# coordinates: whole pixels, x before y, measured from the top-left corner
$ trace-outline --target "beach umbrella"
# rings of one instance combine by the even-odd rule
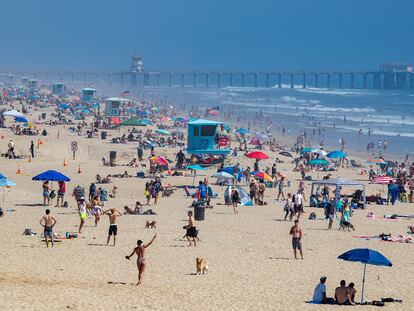
[[[126,121],[123,122],[119,125],[124,126],[146,126],[146,124],[140,121],[133,117],[132,117]]]
[[[84,109],[83,108],[82,113],[87,114],[91,113],[90,112],[88,109]]]
[[[170,132],[164,129],[158,129],[156,130],[155,131],[155,132],[163,135],[170,135]]]
[[[218,172],[212,175],[212,177],[219,178],[235,179],[234,178],[234,176],[226,172],[220,171],[222,172]]]
[[[70,108],[70,106],[68,104],[64,103],[61,104],[57,107],[61,110],[65,110]]]
[[[240,129],[236,130],[236,133],[238,133],[242,135],[245,135],[249,133],[248,129],[242,128],[238,128]]]
[[[280,155],[288,157],[293,157],[293,156],[290,152],[284,151],[279,152]]]
[[[253,172],[252,174],[256,177],[261,179],[269,181],[273,181],[273,180],[267,173],[263,172]]]
[[[363,263],[364,265],[363,280],[362,284],[361,299],[361,305],[364,301],[364,290],[365,284],[366,266],[367,264],[371,265],[382,266],[392,267],[392,262],[380,253],[374,250],[369,249],[365,248],[359,248],[357,249],[353,249],[346,252],[338,257],[338,258],[346,261],[359,262]]]
[[[193,164],[195,165],[190,165],[185,168],[189,169],[194,170],[193,187],[194,185],[194,184],[196,176],[196,172],[199,171],[205,171],[207,170],[203,167],[202,167],[199,165]]]
[[[150,111],[157,111],[157,112],[161,110],[159,107],[154,107],[150,109],[152,110]]]
[[[368,183],[373,184],[389,184],[391,180],[392,181],[395,182],[395,179],[391,177],[387,176],[378,176],[374,178]]]
[[[16,186],[16,183],[6,178],[4,175],[0,174],[0,187],[4,188],[3,189],[3,202],[2,207],[4,210],[5,206],[5,188],[8,187]]]
[[[310,161],[306,164],[309,165],[316,166],[314,165],[326,166],[330,164],[327,160],[323,159],[314,159]]]
[[[135,109],[133,108],[129,108],[125,110],[127,111],[125,112],[130,113],[135,113]]]
[[[59,172],[54,170],[49,170],[47,171],[46,171],[33,177],[32,180],[39,181],[66,181],[64,182],[70,181],[70,178]]]
[[[96,109],[100,108],[100,103],[96,102],[97,103],[93,103],[91,106],[92,109]]]
[[[179,122],[182,123],[186,122],[186,119],[182,117],[178,117],[174,120]]]
[[[27,123],[28,121],[26,118],[22,117],[16,117],[15,120],[15,122],[23,123]]]
[[[156,162],[161,165],[168,165],[168,163],[166,159],[160,156],[155,156],[151,158],[151,160]]]
[[[110,117],[109,120],[112,124],[117,125],[119,125],[121,122],[120,118],[116,117]]]
[[[347,154],[341,151],[333,151],[331,152],[330,152],[326,155],[328,158],[335,159],[341,159],[347,157]]]
[[[137,114],[141,116],[145,116],[149,114],[148,113],[147,111],[137,111]]]
[[[139,121],[147,125],[152,125],[152,121],[146,118],[142,119]]]
[[[380,165],[381,164],[387,164],[387,160],[386,162],[383,158],[370,158],[372,159],[368,159],[367,163],[372,164]]]
[[[164,117],[161,118],[161,122],[165,123],[171,120],[169,117],[164,116]]]
[[[260,151],[255,151],[253,152],[248,153],[247,152],[246,157],[253,159],[260,159],[258,160],[268,159],[269,157],[268,155]]]
[[[24,114],[21,113],[15,110],[11,110],[3,113],[4,116],[19,117],[23,117],[23,118],[25,117]]]

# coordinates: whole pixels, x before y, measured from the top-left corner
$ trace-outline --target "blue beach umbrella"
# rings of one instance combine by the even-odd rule
[[[8,179],[3,175],[0,172],[0,187],[4,188],[3,189],[3,201],[2,208],[5,208],[5,187],[9,187],[16,186],[16,183]]]
[[[315,165],[326,166],[330,164],[327,160],[321,159],[315,159],[310,161],[306,164],[309,165]]]
[[[65,110],[70,108],[70,106],[68,104],[64,103],[61,104],[57,107],[62,110]]]
[[[364,290],[365,284],[366,266],[367,264],[371,265],[382,266],[392,267],[392,262],[380,253],[374,250],[369,249],[365,248],[359,248],[357,249],[353,249],[346,252],[338,257],[338,258],[346,261],[359,262],[363,263],[364,265],[363,279],[361,295],[361,305],[364,301]]]
[[[238,128],[240,129],[236,130],[236,132],[242,135],[245,135],[249,133],[250,132],[246,129],[244,128]]]
[[[154,131],[156,132],[163,135],[170,135],[170,132],[164,129],[158,129]]]
[[[16,117],[15,120],[15,122],[23,123],[27,123],[28,121],[26,118],[22,117]]]
[[[327,157],[333,159],[339,159],[347,157],[347,154],[341,151],[332,151],[327,154]]]
[[[199,171],[206,171],[206,169],[205,168],[195,164],[196,165],[190,165],[185,168],[189,169],[194,170],[193,187],[194,185],[194,184],[196,176],[196,172]]]
[[[33,177],[32,180],[39,181],[58,181],[56,182],[62,181],[66,181],[64,182],[70,181],[70,178],[59,172],[54,170],[49,170]]]

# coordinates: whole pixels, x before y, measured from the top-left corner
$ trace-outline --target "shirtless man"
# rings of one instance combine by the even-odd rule
[[[142,282],[144,273],[146,266],[145,250],[152,244],[155,239],[157,235],[158,234],[155,234],[151,241],[148,244],[144,245],[142,240],[137,240],[137,245],[129,256],[126,256],[126,259],[130,260],[130,259],[135,253],[137,256],[137,261],[138,277],[138,281],[136,285],[140,285]]]
[[[335,290],[335,300],[337,304],[342,305],[354,305],[356,304],[352,302],[352,300],[349,289],[346,286],[346,284],[345,280],[341,280],[340,285],[340,287],[337,287]]]
[[[264,194],[266,189],[266,185],[265,185],[264,181],[260,181],[259,185],[258,186],[258,197],[259,205],[263,205],[264,203]]]
[[[191,238],[195,247],[196,245],[196,238],[199,242],[199,239],[197,235],[197,230],[195,224],[195,220],[193,216],[193,212],[189,210],[188,215],[188,225],[183,228],[187,230],[185,237],[188,239],[189,245],[187,246],[192,247]]]
[[[56,221],[54,217],[50,215],[50,210],[48,209],[46,209],[45,214],[39,221],[40,225],[44,227],[44,234],[46,245],[48,248],[49,246],[49,242],[48,238],[50,238],[52,247],[54,246],[53,232],[53,228],[56,223]]]
[[[295,259],[299,259],[297,257],[297,250],[299,250],[301,257],[302,261],[303,260],[302,243],[301,245],[302,234],[303,236],[302,230],[299,225],[299,220],[295,220],[294,224],[295,225],[291,227],[290,232],[289,234],[292,235],[292,245]]]
[[[111,208],[111,209],[104,212],[103,214],[108,215],[110,223],[108,234],[107,242],[106,245],[108,245],[110,240],[110,238],[113,234],[114,241],[113,242],[113,246],[115,246],[117,233],[117,227],[116,220],[118,216],[122,216],[122,214],[117,210],[113,208]]]

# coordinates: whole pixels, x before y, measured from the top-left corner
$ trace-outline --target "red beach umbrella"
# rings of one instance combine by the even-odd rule
[[[247,154],[246,153],[246,157],[253,159],[257,159],[261,160],[268,159],[269,157],[268,155],[260,151],[253,151],[255,152],[251,152]]]

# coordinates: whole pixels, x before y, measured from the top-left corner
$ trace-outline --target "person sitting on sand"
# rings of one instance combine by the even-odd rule
[[[312,303],[319,304],[326,304],[327,302],[326,289],[326,285],[325,285],[327,277],[323,276],[321,277],[320,278],[320,283],[315,287],[313,295]]]
[[[49,240],[48,240],[50,237],[52,247],[54,246],[53,229],[54,225],[55,227],[56,222],[55,218],[51,215],[50,214],[50,210],[46,208],[45,214],[40,220],[39,222],[42,227],[43,225],[44,231],[44,239],[45,237],[46,246],[49,247]]]
[[[335,300],[338,305],[354,305],[354,304],[351,299],[350,291],[349,290],[347,286],[346,288],[346,284],[345,280],[341,280],[340,285],[340,287],[337,287],[335,290]]]
[[[408,233],[414,234],[414,226],[409,226],[408,228],[410,232]]]
[[[151,241],[148,244],[144,245],[142,240],[137,240],[137,245],[129,256],[126,256],[126,259],[130,260],[130,259],[135,253],[137,256],[137,261],[138,277],[138,281],[136,285],[138,285],[142,284],[143,277],[145,270],[147,262],[146,261],[145,255],[145,251],[154,241],[157,236],[157,234],[155,234]]]
[[[353,282],[351,282],[350,284],[349,282],[348,288],[351,300],[351,302],[355,303],[355,296],[357,291],[356,290],[354,287],[355,286]]]

